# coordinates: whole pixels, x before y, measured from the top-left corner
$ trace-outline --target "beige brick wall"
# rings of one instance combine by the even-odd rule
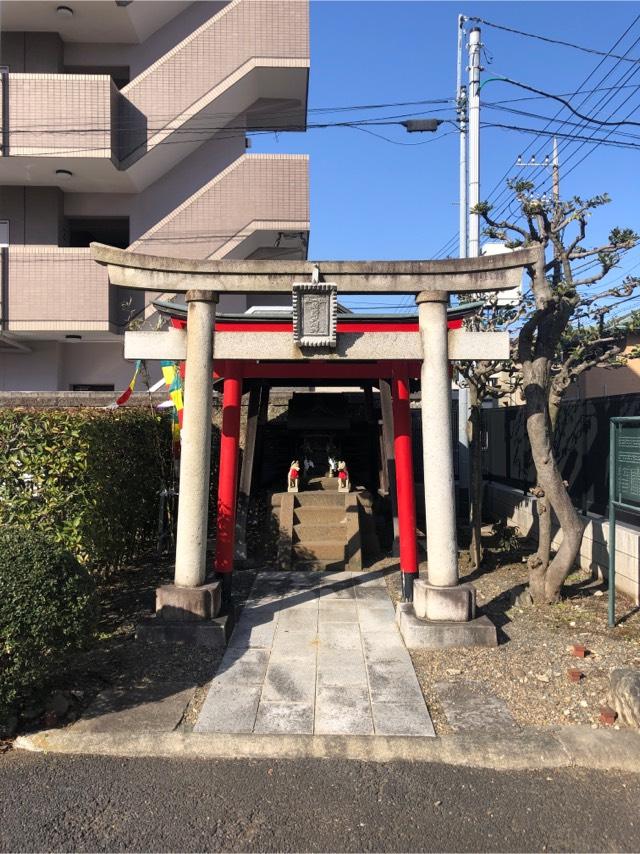
[[[308,157],[300,155],[244,155],[130,247],[153,254],[167,254],[188,258],[205,258],[234,247],[237,240],[249,235],[256,228],[277,230],[281,228],[307,230],[309,215],[308,186]],[[8,310],[10,331],[41,330],[107,330],[119,315],[119,303],[126,297],[120,289],[109,288],[106,269],[91,261],[89,249],[13,246],[8,251]]]
[[[308,17],[308,2],[304,0],[235,0],[123,88],[122,94],[145,115],[168,118],[167,112],[170,105],[171,117],[179,115],[248,61],[254,58],[295,59],[309,60]]]
[[[9,153],[14,156],[73,157],[112,157],[112,84],[109,75],[13,74],[9,74]]]
[[[48,247],[10,246],[8,252],[8,299],[9,331],[40,330],[108,330],[110,291],[106,269],[92,262],[89,249]]]
[[[261,226],[276,229],[295,223],[300,230],[307,229],[309,218],[308,172],[308,157],[303,155],[244,155],[217,176],[197,193],[162,220],[130,247],[151,254],[197,259],[210,257],[227,246],[231,249],[235,244],[233,238],[252,230],[252,225],[259,222]]]

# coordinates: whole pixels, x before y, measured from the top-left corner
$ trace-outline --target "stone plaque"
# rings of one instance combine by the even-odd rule
[[[336,347],[336,313],[337,289],[334,284],[314,283],[293,284],[293,320],[294,342],[301,347]]]

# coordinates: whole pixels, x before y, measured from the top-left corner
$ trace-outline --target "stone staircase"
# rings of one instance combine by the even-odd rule
[[[286,493],[282,495],[280,510],[279,564],[282,569],[340,571],[358,571],[362,569],[359,518],[357,493],[339,493],[337,478],[314,478],[297,493]]]

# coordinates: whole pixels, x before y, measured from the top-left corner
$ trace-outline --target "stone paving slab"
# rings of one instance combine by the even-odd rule
[[[372,712],[376,735],[399,736],[421,736],[428,735],[435,736],[435,731],[429,714],[424,704],[415,701],[398,703],[384,702],[372,702]]]
[[[237,681],[230,684],[221,685],[214,680],[193,729],[198,732],[237,733],[253,732],[262,690],[262,685],[247,685]]]
[[[472,683],[441,682],[435,685],[441,705],[449,723],[455,732],[502,731],[516,731],[520,729],[503,700],[494,695],[482,684]]]
[[[165,682],[159,685],[155,684],[138,688],[107,689],[99,694],[80,720],[73,724],[73,732],[100,733],[144,731],[151,732],[167,732],[172,730],[179,724],[195,690],[195,686],[185,688],[183,684]]]
[[[259,573],[219,669],[212,682],[195,727],[196,732],[267,735],[435,736],[434,730],[408,652],[399,633],[383,573],[355,573]]]
[[[263,699],[260,704],[254,729],[256,734],[313,734],[314,728],[314,703],[301,703],[271,702]]]
[[[316,734],[338,734],[373,735],[374,731],[373,721],[370,709],[370,698],[366,686],[351,685],[347,686],[333,686],[319,687],[316,696],[316,709],[315,730]]]

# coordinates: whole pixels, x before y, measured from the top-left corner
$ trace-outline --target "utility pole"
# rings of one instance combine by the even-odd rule
[[[467,169],[467,90],[462,81],[463,67],[463,49],[465,16],[459,14],[458,19],[457,81],[456,88],[456,98],[459,135],[459,258],[467,257],[468,248],[467,241],[467,219],[468,215],[467,204],[467,182],[468,178]]]
[[[558,204],[560,200],[560,184],[559,163],[557,139],[554,135],[553,142],[553,155],[552,166],[553,188],[553,196],[555,204]]]
[[[474,26],[469,33],[469,88],[468,95],[469,161],[469,249],[468,253],[471,258],[480,255],[480,219],[479,214],[473,212],[480,201],[480,76],[481,69],[480,62],[480,28]]]
[[[459,132],[459,258],[466,258],[468,253],[468,203],[467,184],[468,180],[467,163],[467,88],[463,82],[463,60],[465,31],[464,26],[466,19],[465,15],[458,15],[456,103]],[[469,416],[469,390],[466,382],[458,372],[458,469],[459,511],[464,518],[468,518],[469,506],[469,494],[470,482],[468,420]]]
[[[480,54],[481,47],[480,32],[479,27],[473,27],[469,33],[468,98],[468,131],[469,135],[468,148],[469,220],[468,257],[480,256],[480,218],[476,208],[480,201]],[[467,479],[469,500],[469,520],[472,532],[472,543],[477,555],[476,559],[479,566],[481,548],[474,534],[478,527],[476,515],[478,508],[478,493],[481,488],[481,464],[479,438],[480,424],[477,391],[472,387],[467,389],[466,414],[466,426],[469,436],[474,436],[471,453],[467,449],[468,471]]]

